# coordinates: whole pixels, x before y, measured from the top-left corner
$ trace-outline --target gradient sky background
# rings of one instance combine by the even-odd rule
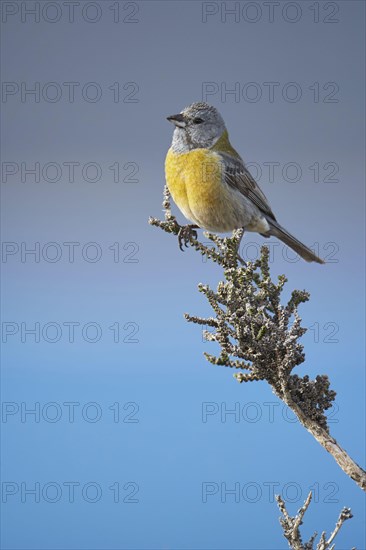
[[[338,402],[331,414],[331,432],[357,462],[365,464],[364,287],[364,3],[357,1],[276,3],[271,21],[267,2],[240,2],[237,17],[224,13],[236,3],[166,2],[78,2],[72,23],[65,2],[40,3],[39,23],[21,10],[36,3],[2,2],[2,79],[7,85],[3,94],[2,191],[3,218],[2,239],[14,253],[3,257],[3,339],[13,329],[3,346],[2,377],[2,477],[3,485],[2,544],[4,549],[286,549],[270,487],[287,498],[289,511],[295,513],[312,487],[316,494],[302,529],[306,540],[314,530],[331,532],[342,506],[351,506],[354,516],[337,536],[337,550],[365,549],[363,493],[299,424],[286,421],[286,410],[264,383],[238,385],[229,370],[207,364],[202,352],[216,352],[215,344],[203,343],[199,327],[185,323],[183,312],[205,316],[210,308],[196,288],[199,281],[217,285],[222,273],[189,249],[182,255],[174,238],[147,224],[149,215],[160,216],[165,156],[173,130],[165,118],[195,100],[206,99],[221,111],[229,129],[232,141],[245,160],[263,169],[259,181],[281,223],[331,261],[326,266],[284,260],[282,244],[274,249],[273,276],[285,272],[289,279],[286,295],[294,288],[307,288],[312,299],[300,309],[305,325],[312,328],[303,338],[307,357],[298,374],[329,374]],[[247,256],[253,256],[264,239],[249,233],[243,242]],[[216,403],[218,412],[202,421],[202,403]],[[42,250],[39,263],[31,255],[21,256],[21,245]],[[41,172],[39,183],[22,169],[38,162]],[[33,408],[37,402],[41,412],[38,423],[32,415],[21,416],[22,407]],[[20,325],[30,328],[39,323],[41,334],[38,344]],[[209,481],[217,492],[202,502],[202,486]],[[240,502],[219,488],[231,489],[239,482]],[[20,94],[39,83],[41,97]],[[76,242],[74,262],[69,262],[67,242]],[[69,342],[67,323],[76,322],[74,342]],[[40,486],[40,502],[23,490]],[[76,82],[74,102],[69,100],[67,82]],[[277,162],[274,181],[270,182],[267,163]],[[70,180],[66,163],[76,162],[74,182]],[[68,420],[69,402],[76,402],[74,423]],[[120,181],[115,184],[110,166],[120,166]],[[69,497],[67,482],[76,482],[74,502]],[[297,163],[302,175],[297,179],[287,163]],[[273,102],[268,94],[268,81],[276,83]],[[224,412],[239,406],[240,418]],[[119,343],[110,327],[119,323]],[[239,86],[240,97],[224,92]],[[203,96],[209,81],[213,95]],[[88,343],[99,329],[100,340]],[[92,102],[96,90],[102,97]],[[96,250],[102,257],[92,262]]]

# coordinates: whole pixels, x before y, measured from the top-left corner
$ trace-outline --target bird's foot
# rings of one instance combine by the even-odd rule
[[[199,227],[198,226],[193,224],[188,224],[190,225],[182,226],[178,234],[178,239],[179,247],[181,251],[184,251],[183,246],[188,247],[188,244],[191,238],[197,239],[197,232],[194,230]]]

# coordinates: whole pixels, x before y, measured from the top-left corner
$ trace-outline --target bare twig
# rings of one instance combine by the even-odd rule
[[[283,394],[282,399],[296,415],[300,422],[313,436],[333,457],[342,470],[362,488],[366,492],[366,473],[348,454],[338,443],[335,438],[332,437],[329,432],[325,430],[317,423],[304,414],[300,407],[294,402],[289,391],[286,389],[285,393]]]
[[[276,498],[278,505],[283,517],[280,518],[280,522],[284,532],[284,536],[287,540],[291,549],[294,550],[313,550],[315,540],[317,536],[316,531],[312,536],[307,543],[303,543],[299,528],[302,525],[304,516],[310,504],[312,496],[312,493],[310,492],[303,506],[301,507],[296,516],[292,517],[288,514],[285,504],[282,498],[277,495]],[[336,547],[331,545],[342,526],[345,521],[353,517],[350,508],[343,508],[338,519],[335,528],[327,540],[326,538],[326,534],[323,532],[317,545],[316,550],[332,550]]]

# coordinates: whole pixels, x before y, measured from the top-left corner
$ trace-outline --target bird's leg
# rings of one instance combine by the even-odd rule
[[[233,231],[233,237],[235,237],[239,240],[237,240],[236,254],[238,260],[242,265],[246,266],[246,263],[240,255],[239,251],[240,249],[241,242],[244,235],[245,231],[244,227]]]
[[[189,225],[182,226],[179,231],[178,235],[178,239],[179,247],[181,251],[184,251],[183,246],[188,247],[188,242],[189,242],[191,238],[197,239],[197,232],[194,230],[200,227],[199,226],[194,224],[187,224]]]

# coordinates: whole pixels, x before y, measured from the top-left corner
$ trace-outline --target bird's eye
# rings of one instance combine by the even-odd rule
[[[200,124],[204,122],[203,119],[199,118],[194,118],[193,121],[194,124]]]

